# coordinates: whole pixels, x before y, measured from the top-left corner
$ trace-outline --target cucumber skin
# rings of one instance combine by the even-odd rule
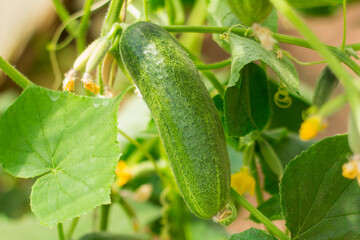
[[[211,218],[224,208],[228,201],[230,193],[230,163],[223,129],[215,106],[194,64],[189,56],[177,41],[167,32],[163,28],[148,22],[138,22],[124,29],[120,42],[120,51],[123,61],[150,110],[163,142],[181,193],[186,203],[193,213],[199,217],[205,219]]]

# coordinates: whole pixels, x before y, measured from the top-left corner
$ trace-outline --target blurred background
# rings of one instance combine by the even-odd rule
[[[59,82],[64,74],[71,66],[77,55],[76,44],[72,41],[64,47],[55,51],[53,43],[61,22],[57,16],[51,0],[0,0],[0,56],[15,65],[21,72],[38,85],[48,88],[56,89],[60,86]],[[6,174],[0,166],[0,240],[13,240],[22,239],[26,235],[28,239],[56,239],[56,232],[40,225],[30,211],[29,202],[29,196],[33,180],[16,179]],[[342,7],[331,6],[304,10],[299,10],[312,30],[327,44],[334,46],[340,46],[342,39]],[[147,129],[148,125],[141,126],[141,122],[149,121],[150,117],[143,103],[137,101],[127,100],[120,109],[128,118],[119,118],[119,125],[124,127],[129,135],[133,136]],[[201,51],[199,55],[205,63],[210,63],[220,61],[230,57],[212,39],[211,34],[204,34],[200,39]],[[347,44],[356,43],[360,41],[360,1],[350,1],[348,5],[347,20]],[[325,66],[324,64],[305,66],[295,64],[298,70],[303,97],[311,96],[311,91],[319,74]],[[3,74],[0,69],[0,116],[21,92],[20,88]],[[88,43],[95,39],[99,34],[107,5],[107,1],[96,1],[98,8],[91,14],[91,23],[87,36]],[[346,117],[349,109],[345,108],[337,114],[328,119],[329,127],[319,138],[345,132],[347,128]],[[140,225],[145,226],[161,217],[161,211],[158,206],[151,204],[139,203],[136,207],[141,214]],[[291,52],[293,56],[304,62],[310,62],[320,60],[316,52],[308,49],[285,44],[281,44],[281,48]],[[228,227],[227,231],[231,233],[241,232],[252,226],[263,229],[263,227],[248,220],[244,221],[248,216],[248,212],[240,210],[239,220]],[[279,33],[301,37],[283,17],[279,16]],[[83,0],[64,0],[64,4],[71,15],[83,9]],[[91,213],[81,221],[78,232],[74,235],[79,236],[86,231],[87,226],[92,224],[97,212]],[[163,0],[150,0],[150,6],[161,17],[166,15],[163,9],[164,4]],[[117,232],[128,232],[130,225],[129,221],[125,220],[109,227]],[[214,226],[209,233],[215,239],[226,239],[222,229]],[[114,91],[120,91],[127,80],[119,73],[114,87]],[[115,219],[127,219],[125,212],[118,206],[111,217]],[[204,237],[203,233],[206,226],[197,222],[198,226],[192,230],[197,231],[200,237],[195,239],[211,239]],[[194,0],[183,0],[184,7],[187,13],[194,5]],[[67,42],[68,36],[65,32],[59,35],[59,42]],[[133,111],[134,108],[145,113],[139,116]],[[216,73],[226,79],[228,75],[220,71]],[[249,196],[249,200],[255,203],[255,198]],[[279,226],[283,225],[283,221],[276,221]],[[341,85],[337,90],[337,94],[342,91]],[[127,148],[126,143],[122,147]]]

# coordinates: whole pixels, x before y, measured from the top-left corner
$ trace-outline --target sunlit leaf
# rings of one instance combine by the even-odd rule
[[[120,98],[106,99],[79,96],[66,92],[57,92],[38,87],[28,87],[8,110],[4,114],[0,120],[0,162],[7,172],[17,177],[28,178],[39,177],[32,188],[31,199],[31,208],[41,222],[51,227],[58,223],[75,217],[101,204],[110,203],[110,187],[113,181],[117,162],[121,154],[116,139],[117,134],[116,117]]]

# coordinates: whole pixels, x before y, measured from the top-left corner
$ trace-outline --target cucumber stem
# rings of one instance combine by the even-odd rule
[[[343,38],[341,48],[342,51],[344,51],[346,46],[346,0],[343,0]]]
[[[281,240],[289,240],[291,239],[287,236],[277,227],[265,216],[257,209],[251,204],[243,197],[232,188],[231,190],[231,194],[232,198],[259,220],[260,222],[264,224],[267,229]]]
[[[66,235],[66,239],[71,239],[73,233],[78,223],[80,217],[77,217],[73,219],[71,223],[71,225]]]
[[[24,89],[29,86],[34,84],[31,81],[21,73],[13,66],[0,56],[0,69],[2,69],[7,76],[8,76],[17,84],[22,88]]]
[[[82,17],[78,33],[76,40],[77,48],[78,53],[80,53],[85,49],[86,43],[86,39],[87,31],[91,14],[91,7],[93,3],[94,0],[86,0],[83,10],[84,14]]]
[[[62,223],[58,223],[57,228],[58,226],[58,234],[59,240],[65,240],[65,238],[63,228],[63,224]]]
[[[227,59],[226,60],[211,64],[204,64],[200,63],[196,64],[197,69],[200,70],[211,70],[223,68],[228,66],[231,65],[231,58]]]
[[[101,210],[100,227],[100,231],[105,231],[107,230],[108,222],[109,215],[110,205],[103,205],[101,206]]]
[[[254,155],[252,161],[250,161],[250,167],[251,173],[255,180],[255,192],[258,206],[264,202],[264,199],[261,187],[260,178],[259,179],[258,169],[256,163],[256,162]]]

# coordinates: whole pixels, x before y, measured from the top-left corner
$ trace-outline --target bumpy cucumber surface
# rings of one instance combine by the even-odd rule
[[[175,39],[161,27],[148,22],[138,22],[127,27],[123,32],[120,43],[120,51],[123,61],[150,110],[159,131],[172,167],[180,191],[185,201],[194,214],[201,218],[208,219],[215,215],[224,208],[228,201],[230,190],[230,163],[223,130],[216,108],[194,64],[189,56]]]

